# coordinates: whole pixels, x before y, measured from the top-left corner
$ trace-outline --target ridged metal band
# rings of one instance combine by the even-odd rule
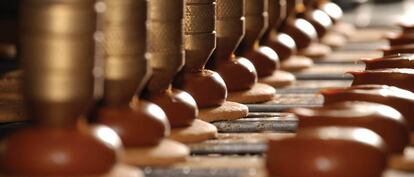
[[[244,2],[246,1],[242,0],[217,0],[217,9],[216,30],[217,44],[215,54],[216,59],[231,59],[229,58],[239,44],[241,40],[245,33]]]
[[[35,33],[43,33],[63,35],[70,35],[89,34],[95,31],[95,28],[90,28],[91,25],[94,26],[96,21],[95,18],[84,18],[82,17],[94,16],[96,15],[93,9],[92,1],[88,0],[84,2],[68,3],[64,0],[48,1],[42,2],[44,1],[39,2],[31,0],[26,0],[21,7],[20,15],[25,18],[21,18],[20,22],[20,30],[24,33],[28,32]]]
[[[171,83],[174,76],[182,67],[184,64],[184,48],[183,44],[184,30],[184,0],[150,0],[148,8],[148,34],[147,50],[151,59],[150,60],[150,65],[154,72],[148,84],[147,89],[150,91],[157,91],[166,90]]]
[[[236,18],[240,18],[244,16],[244,0],[217,0],[217,20],[230,19]]]
[[[186,61],[185,62],[185,69],[192,70],[197,70],[202,69],[216,46],[215,25],[215,12],[216,4],[214,0],[203,0],[205,1],[197,0],[185,0],[185,27],[184,44]]]
[[[95,30],[96,13],[94,11],[95,0],[47,0],[43,1],[27,0],[23,0],[21,5],[20,14],[21,18],[20,25],[20,51],[19,56],[22,62],[24,73],[24,94],[27,102],[29,114],[39,123],[43,125],[57,127],[74,127],[76,120],[85,109],[91,101],[93,89],[93,77],[92,72],[94,53],[94,45],[93,34]]]
[[[286,17],[286,1],[284,0],[268,0],[268,14],[269,28],[273,28],[279,24],[280,24],[281,20],[282,19]]]
[[[104,69],[105,73],[104,96],[105,104],[110,105],[128,104],[137,90],[140,92],[147,77],[149,77],[147,73],[146,42],[146,18],[147,0],[104,0],[107,9],[103,15],[103,33],[105,38],[104,47]]]
[[[209,3],[211,4],[186,4],[185,7],[185,32],[186,34],[191,33],[201,33],[205,32],[209,33],[215,30],[215,7],[216,7],[214,2]]]
[[[252,47],[257,40],[260,39],[263,34],[267,28],[268,26],[268,15],[267,10],[268,0],[246,0],[245,5],[246,9],[245,13],[246,23],[246,33],[242,42],[241,46],[244,48],[248,48]]]
[[[180,20],[183,18],[184,14],[184,1],[182,0],[151,0],[149,1],[148,10],[148,20],[153,21],[171,21]]]

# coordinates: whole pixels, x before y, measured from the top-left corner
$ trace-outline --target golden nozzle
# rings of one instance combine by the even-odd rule
[[[245,35],[240,46],[241,50],[246,50],[252,47],[258,39],[260,39],[263,34],[267,28],[268,26],[268,11],[267,13],[268,5],[268,0],[245,0],[245,10],[246,26],[246,30]]]
[[[128,104],[134,94],[138,91],[139,94],[148,75],[146,52],[146,24],[147,0],[125,0],[121,1],[117,0],[104,0],[106,8],[102,18],[102,29],[104,36],[104,69],[105,73],[104,96],[104,100],[105,104],[110,105]]]
[[[93,89],[93,77],[92,72],[94,52],[94,44],[93,35],[95,28],[96,14],[94,10],[95,0],[46,0],[42,1],[34,0],[23,0],[20,11],[21,20],[20,24],[20,41],[19,56],[23,66],[24,72],[24,87],[23,92],[28,105],[28,113],[39,124],[44,126],[61,127],[74,127],[76,120],[85,109],[91,101]]]
[[[282,19],[286,18],[286,0],[268,0],[268,14],[269,28],[273,28],[272,29],[279,25],[281,23]]]
[[[184,30],[185,32],[184,37],[185,59],[185,70],[191,70],[196,71],[202,69],[215,48],[216,47],[215,24],[215,11],[216,5],[215,0],[185,0],[185,17],[184,15],[185,26]]]
[[[149,0],[148,23],[148,33],[147,50],[150,56],[150,64],[153,71],[153,74],[147,86],[148,91],[153,92],[153,91],[158,92],[168,89],[176,73],[181,69],[184,64],[184,52],[183,43],[184,23],[183,19],[184,13],[184,4],[183,0]]]
[[[245,31],[244,6],[245,0],[217,0],[217,7],[216,30],[217,44],[215,53],[214,54],[214,58],[217,60],[229,60],[235,49],[239,44],[244,35]]]

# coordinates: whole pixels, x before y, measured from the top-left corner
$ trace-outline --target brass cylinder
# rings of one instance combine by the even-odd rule
[[[117,0],[104,0],[106,7],[102,20],[102,29],[104,37],[104,70],[105,74],[104,91],[104,104],[113,106],[122,105],[127,105],[136,93],[139,95],[148,76],[148,72],[146,52],[146,18],[147,0],[125,0],[121,1]]]
[[[238,50],[247,50],[253,47],[256,41],[261,38],[268,26],[268,14],[267,10],[268,6],[268,0],[245,0],[245,10],[246,28],[245,35],[240,45]]]
[[[184,15],[185,26],[184,30],[185,32],[184,37],[185,59],[185,70],[190,71],[198,71],[204,68],[204,66],[208,59],[211,55],[216,46],[215,25],[215,11],[216,5],[215,0],[185,0],[185,17]]]
[[[150,92],[162,92],[169,88],[173,79],[176,74],[184,65],[184,49],[183,45],[184,27],[184,23],[183,19],[184,13],[184,4],[183,0],[151,0],[148,4],[148,32],[147,50],[150,57],[150,65],[153,71],[152,75],[147,86],[147,90]]]
[[[272,29],[278,28],[282,21],[282,19],[286,18],[286,0],[269,0],[268,3],[268,14],[269,28]]]
[[[36,122],[42,126],[59,127],[75,127],[77,119],[80,115],[86,109],[92,98],[93,90],[93,76],[92,72],[94,51],[94,43],[93,36],[95,29],[96,14],[94,10],[95,0],[23,0],[21,8],[20,34],[19,56],[21,60],[24,71],[24,87],[23,91],[27,104],[28,113]]]
[[[216,49],[213,57],[217,60],[230,60],[233,53],[235,49],[239,44],[245,33],[244,2],[246,1],[242,0],[217,0],[216,33],[217,40]]]

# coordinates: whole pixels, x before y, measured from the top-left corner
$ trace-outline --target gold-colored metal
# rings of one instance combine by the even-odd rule
[[[244,2],[246,1],[242,0],[217,0],[216,33],[217,40],[216,49],[213,56],[215,60],[231,60],[231,56],[232,56],[235,49],[239,44],[245,33]]]
[[[20,15],[26,17],[19,20],[20,30],[27,32],[43,32],[50,35],[54,34],[61,35],[69,35],[74,34],[78,35],[82,34],[87,35],[95,31],[95,28],[90,28],[90,26],[95,24],[95,18],[83,18],[90,16],[96,16],[95,11],[91,10],[91,1],[89,0],[85,2],[78,0],[71,1],[67,0],[55,0],[57,1],[49,0],[40,1],[32,0],[26,0],[24,6],[21,6]],[[45,6],[46,3],[52,5]]]
[[[150,63],[153,73],[147,86],[148,92],[161,92],[167,90],[170,86],[176,73],[181,69],[184,64],[184,46],[183,48],[184,24],[183,18],[184,12],[184,4],[183,0],[151,0],[148,4],[148,32],[147,51],[151,58]]]
[[[19,56],[22,62],[24,71],[24,87],[23,92],[28,105],[28,113],[39,124],[43,126],[60,127],[75,127],[77,119],[80,115],[86,109],[92,98],[93,86],[93,77],[92,73],[94,50],[94,45],[93,34],[95,30],[95,25],[96,15],[93,10],[95,2],[94,0],[46,0],[42,1],[34,0],[24,0],[21,12],[20,37]]]
[[[121,1],[117,0],[103,0],[106,6],[106,10],[102,18],[102,29],[104,37],[104,69],[105,73],[104,96],[104,103],[107,105],[127,105],[136,93],[139,95],[148,76],[148,72],[146,52],[146,15],[147,0],[125,0]]]
[[[282,19],[286,18],[286,0],[268,0],[268,12],[269,30],[273,30],[275,26],[276,27],[279,26],[281,22],[281,18]]]
[[[185,69],[192,71],[198,71],[204,68],[204,66],[216,46],[215,25],[215,11],[216,5],[215,0],[185,0],[185,17],[184,15],[185,25],[184,45],[185,51]]]
[[[268,14],[267,10],[268,6],[268,0],[245,0],[245,8],[246,28],[246,32],[244,37],[239,47],[238,51],[244,51],[249,49],[253,47],[257,41],[257,40],[261,38],[268,26]]]

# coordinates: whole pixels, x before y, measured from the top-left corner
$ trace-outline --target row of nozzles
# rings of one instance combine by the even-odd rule
[[[101,77],[105,80],[104,84],[96,87],[104,87],[103,102],[110,105],[125,104],[135,95],[139,95],[144,87],[149,91],[158,91],[168,88],[173,80],[176,73],[183,68],[185,59],[186,65],[185,69],[192,70],[201,69],[216,46],[216,29],[218,38],[232,40],[232,46],[225,50],[226,55],[230,55],[244,33],[241,28],[223,29],[230,24],[243,25],[244,5],[244,0],[219,0],[216,5],[215,0],[149,0],[126,0],[122,1],[114,0],[51,0],[40,1],[32,0],[23,0],[21,7],[19,57],[23,63],[25,84],[24,90],[29,106],[30,115],[42,123],[54,126],[64,126],[73,125],[79,114],[87,109],[91,103],[93,92],[94,79]],[[153,74],[149,75],[151,69]]]

